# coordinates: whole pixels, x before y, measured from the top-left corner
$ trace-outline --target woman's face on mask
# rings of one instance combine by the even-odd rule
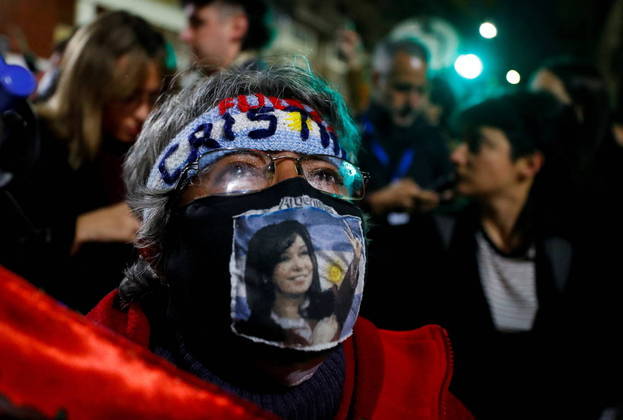
[[[305,242],[301,236],[296,235],[295,239],[289,247],[281,254],[280,258],[273,271],[272,280],[278,292],[285,294],[303,294],[307,292],[311,285],[314,269],[312,260]]]

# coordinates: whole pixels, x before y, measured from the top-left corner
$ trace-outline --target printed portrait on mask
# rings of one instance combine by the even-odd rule
[[[235,217],[233,251],[230,266],[232,278],[232,331],[254,341],[280,347],[307,350],[319,350],[333,347],[350,336],[359,308],[363,286],[364,260],[362,222],[358,217],[340,215],[317,199],[302,197],[285,197],[277,207],[265,210],[254,210]]]

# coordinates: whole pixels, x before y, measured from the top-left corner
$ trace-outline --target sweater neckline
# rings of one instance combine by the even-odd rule
[[[209,369],[189,351],[183,339],[179,333],[168,342],[154,347],[153,352],[168,360],[179,367],[197,376],[201,379],[214,384],[223,389],[251,402],[281,417],[289,419],[308,420],[323,418],[334,418],[338,411],[342,397],[342,392],[346,375],[344,354],[342,346],[331,352],[326,360],[321,364],[313,375],[303,383],[292,387],[278,386],[256,389],[252,389],[223,380]]]

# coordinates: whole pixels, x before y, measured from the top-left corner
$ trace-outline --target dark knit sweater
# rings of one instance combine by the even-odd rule
[[[182,338],[178,336],[169,343],[153,348],[153,352],[168,360],[175,365],[242,398],[248,400],[277,415],[286,419],[307,420],[330,419],[334,418],[339,408],[345,375],[345,365],[343,351],[341,347],[331,353],[311,378],[299,385],[291,387],[281,386],[274,386],[259,390],[239,386],[223,380],[212,372],[189,352]]]

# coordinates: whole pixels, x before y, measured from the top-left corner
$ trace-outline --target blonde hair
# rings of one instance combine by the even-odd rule
[[[162,76],[165,76],[165,39],[143,19],[122,11],[116,11],[104,14],[94,21],[78,30],[69,42],[61,64],[61,74],[57,88],[49,100],[37,108],[38,113],[49,123],[49,127],[55,135],[66,141],[69,153],[69,164],[75,168],[94,158],[99,150],[102,139],[102,115],[104,106],[112,101],[128,99],[145,79],[148,65],[152,63],[156,64]]]

